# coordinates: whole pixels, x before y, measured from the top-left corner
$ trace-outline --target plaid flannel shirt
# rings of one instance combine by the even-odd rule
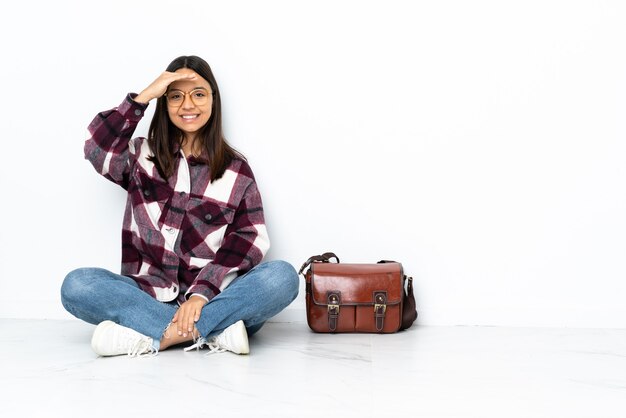
[[[142,137],[130,139],[147,106],[134,101],[135,94],[129,94],[119,107],[98,114],[89,126],[89,136],[84,145],[85,156],[100,174],[127,190],[128,196],[123,222],[121,274],[133,278],[144,291],[161,301],[177,300],[180,304],[194,294],[200,294],[210,301],[236,277],[260,263],[269,248],[269,240],[265,225],[261,198],[251,169],[245,161],[238,159],[234,160],[221,178],[211,183],[209,179],[209,167],[200,160],[192,158],[187,159],[180,149],[176,172],[166,181],[158,173],[154,163],[148,160],[151,153],[147,140]]]

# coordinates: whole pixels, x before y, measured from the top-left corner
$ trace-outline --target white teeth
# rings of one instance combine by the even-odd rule
[[[196,115],[182,115],[182,118],[184,119],[191,120],[189,119],[194,119],[198,116]]]

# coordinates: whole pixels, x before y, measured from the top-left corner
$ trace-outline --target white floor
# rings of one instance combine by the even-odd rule
[[[166,417],[181,416],[234,417],[393,417],[537,417],[582,417],[597,418],[626,417],[626,330],[475,327],[416,327],[394,335],[315,335],[302,323],[270,323],[251,339],[251,354],[243,357],[228,353],[205,356],[203,352],[164,351],[154,358],[99,358],[90,350],[89,341],[93,327],[78,321],[49,321],[0,319],[0,416],[5,417]]]

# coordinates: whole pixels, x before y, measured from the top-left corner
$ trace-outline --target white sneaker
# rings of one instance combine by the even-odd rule
[[[95,330],[91,342],[92,349],[100,356],[113,356],[125,354],[132,357],[147,355],[156,355],[157,351],[152,345],[153,339],[143,335],[134,330],[120,325],[108,320],[100,323]]]
[[[249,354],[249,347],[247,331],[242,320],[241,320],[227,328],[220,334],[207,340],[203,338],[198,339],[195,344],[184,349],[185,351],[189,351],[193,349],[199,349],[206,345],[209,349],[209,353],[230,351],[236,354]]]

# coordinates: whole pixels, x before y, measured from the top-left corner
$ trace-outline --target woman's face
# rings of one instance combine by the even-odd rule
[[[188,140],[193,140],[200,129],[209,121],[212,111],[213,98],[211,88],[208,82],[192,70],[185,68],[181,68],[175,72],[178,73],[195,75],[196,79],[179,80],[170,84],[166,93],[168,114],[170,119],[174,125],[184,132],[185,136]]]

